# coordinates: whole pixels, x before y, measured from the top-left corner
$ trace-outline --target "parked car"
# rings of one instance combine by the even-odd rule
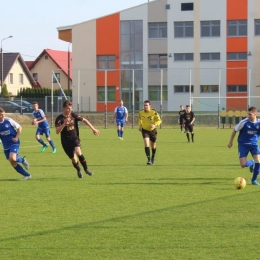
[[[25,107],[26,106],[21,106],[16,103],[12,101],[0,101],[0,107],[2,107],[5,111],[7,113],[30,113],[29,108]]]
[[[27,101],[25,100],[20,101],[22,100],[14,100],[13,102],[17,103],[20,107],[21,105],[25,107],[28,107],[29,108],[29,112],[33,112],[33,105]]]

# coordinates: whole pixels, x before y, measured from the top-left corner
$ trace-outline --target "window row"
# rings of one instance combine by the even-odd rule
[[[220,37],[221,28],[220,24],[220,20],[215,20],[211,21],[200,21],[200,37]],[[184,21],[182,22],[174,22],[174,38],[181,38],[190,37],[190,38],[194,37],[194,21]],[[227,36],[231,37],[242,36],[247,36],[247,20],[233,20],[231,21],[227,21]],[[167,38],[167,22],[160,22],[156,23],[148,23],[148,38]],[[256,36],[260,35],[260,19],[256,19],[254,23],[254,33]]]
[[[161,99],[161,94],[163,102],[168,100],[168,94],[167,87],[166,85],[162,86],[162,94],[161,91],[161,86],[156,85],[154,86],[148,86],[148,97],[150,101],[160,101]],[[216,93],[220,90],[218,85],[200,85],[200,93]],[[241,92],[247,92],[247,85],[228,85],[227,87],[227,91],[228,93]],[[116,87],[112,86],[108,86],[107,89],[107,101],[110,102],[115,102],[116,100]],[[174,93],[189,93],[190,91],[190,86],[188,85],[174,85],[173,87]],[[105,87],[103,86],[98,86],[98,102],[104,102],[105,100]],[[191,89],[192,94],[194,91],[194,87],[192,84]]]
[[[217,85],[200,85],[200,93],[214,93],[219,92],[219,86]],[[247,92],[247,85],[227,85],[227,91],[228,93],[237,92]],[[174,88],[174,93],[186,93],[190,92],[190,86],[188,85],[175,85]],[[192,85],[191,85],[191,91],[193,94],[194,90],[194,86]]]
[[[168,60],[167,54],[152,54],[148,55],[148,68],[151,69],[162,69],[167,68]],[[105,56],[102,55],[97,57],[97,69],[100,70],[115,70],[116,66],[115,62],[116,56],[111,55]],[[192,53],[174,53],[173,57],[174,61],[193,61],[194,59],[194,54]],[[200,61],[220,61],[220,53],[200,53]],[[230,53],[227,53],[227,55],[226,59],[229,60],[247,60],[248,54],[245,52],[234,52]],[[57,79],[59,77],[58,73],[56,73]]]
[[[8,76],[8,84],[14,84],[13,73],[9,73]],[[19,74],[19,83],[20,85],[24,84],[24,75],[23,74]]]

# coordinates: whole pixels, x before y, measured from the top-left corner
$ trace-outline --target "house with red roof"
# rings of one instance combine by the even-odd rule
[[[37,57],[35,61],[31,62],[32,61],[27,61],[26,63],[30,71],[33,78],[37,82],[37,87],[48,88],[52,88],[57,89],[61,86],[63,90],[71,88],[72,80],[72,52],[63,51],[47,49],[44,49],[41,54]]]

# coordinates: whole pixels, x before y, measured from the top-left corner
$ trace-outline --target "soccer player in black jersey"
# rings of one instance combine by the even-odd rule
[[[195,120],[195,116],[193,112],[192,113],[190,105],[186,105],[186,110],[184,114],[183,115],[184,124],[187,138],[189,144],[190,142],[190,138],[189,133],[191,133],[191,138],[193,143],[194,141],[194,136],[193,125]]]
[[[183,133],[183,114],[184,114],[186,110],[184,109],[183,105],[180,105],[179,118],[178,120],[179,122],[181,133]]]
[[[72,111],[72,103],[67,99],[63,104],[63,113],[58,116],[55,121],[56,133],[61,135],[61,143],[64,150],[67,155],[72,161],[74,168],[76,168],[78,177],[81,178],[83,177],[79,166],[78,159],[83,167],[85,172],[90,176],[93,174],[88,168],[86,160],[84,156],[81,151],[79,134],[78,121],[80,121],[90,127],[94,135],[99,135],[99,130],[95,129],[91,123],[85,118],[73,112]]]

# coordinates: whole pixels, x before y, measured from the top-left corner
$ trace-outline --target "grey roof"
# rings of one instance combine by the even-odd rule
[[[19,61],[23,69],[33,87],[35,85],[35,81],[32,76],[20,53],[3,53],[3,80],[5,81],[10,71],[14,64],[17,60]],[[2,77],[2,55],[0,55],[0,69],[1,67],[0,74],[0,80]]]

